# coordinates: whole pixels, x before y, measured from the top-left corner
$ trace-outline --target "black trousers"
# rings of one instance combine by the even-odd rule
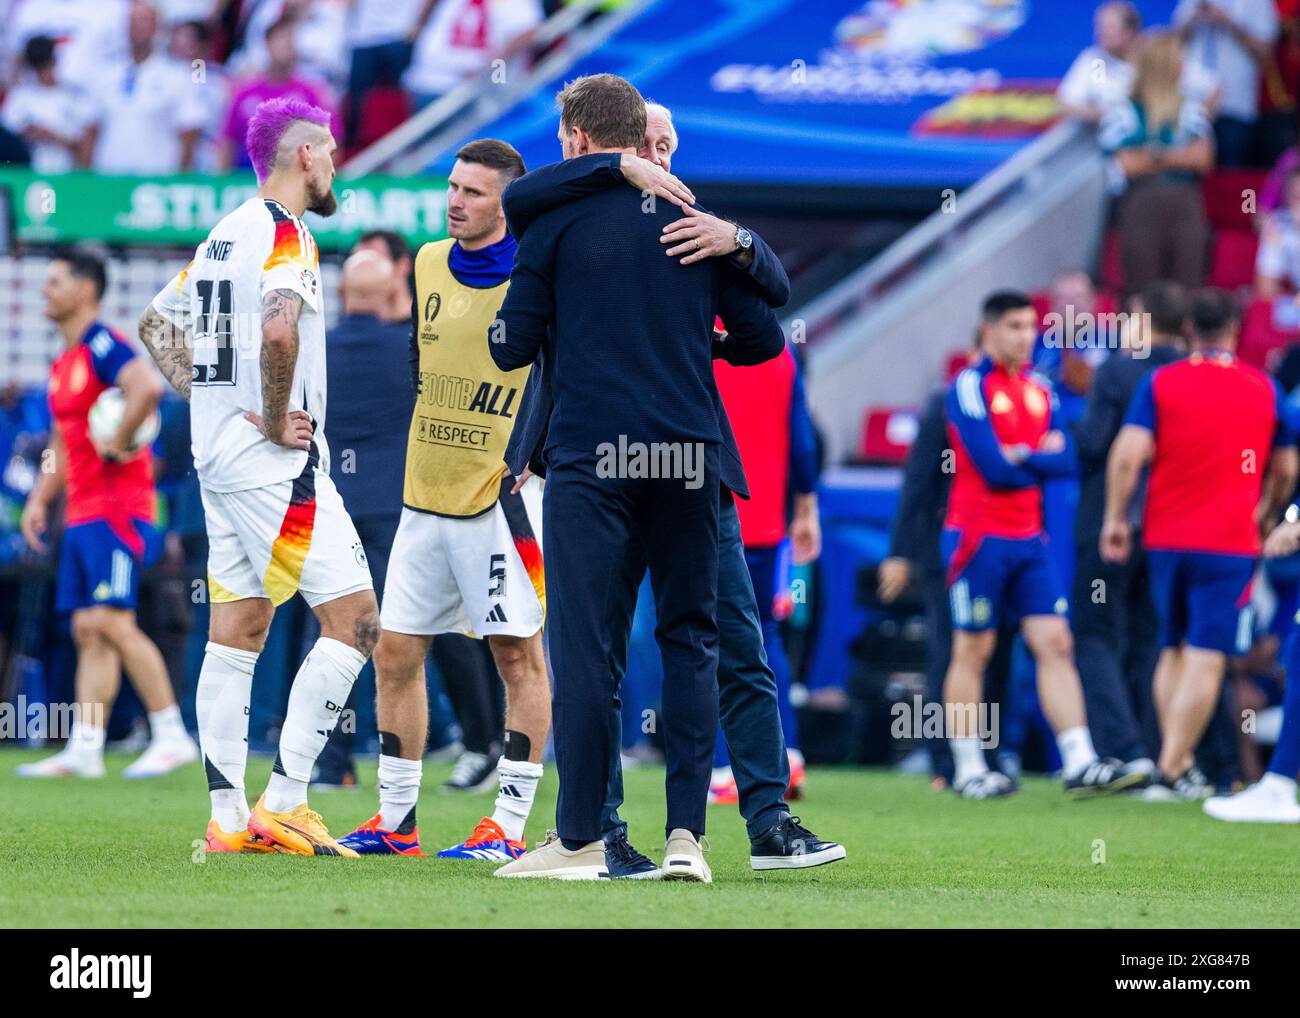
[[[722,490],[719,521],[718,617],[719,635],[718,684],[720,723],[737,784],[740,811],[751,839],[768,829],[790,810],[783,797],[789,782],[789,765],[778,703],[776,678],[766,658],[761,617],[740,534],[739,517],[731,491]],[[621,760],[621,715],[617,694],[610,715],[609,790],[602,821],[602,835],[607,838],[628,829],[617,813],[625,798]],[[633,603],[627,606],[628,627],[613,633],[613,667],[616,683],[625,673]],[[645,568],[639,552],[635,557],[636,585],[631,588],[634,598]]]
[[[547,639],[555,681],[553,728],[559,788],[556,825],[561,838],[589,843],[600,839],[611,751],[609,719],[617,689],[611,654],[616,634],[628,629],[639,573],[628,557],[644,554],[657,609],[656,638],[663,661],[664,680],[660,715],[666,755],[667,832],[680,827],[702,835],[718,716],[717,668],[719,634],[716,620],[719,534],[718,451],[714,444],[693,447],[704,463],[699,476],[689,482],[681,478],[634,478],[599,476],[596,454],[557,449],[550,450],[542,518],[548,597]]]
[[[1078,542],[1071,610],[1071,621],[1090,731],[1099,756],[1128,760],[1159,755],[1159,736],[1153,697],[1153,676],[1158,654],[1158,621],[1151,596],[1146,553],[1136,538],[1130,559],[1122,564],[1105,563],[1100,556],[1097,539]]]

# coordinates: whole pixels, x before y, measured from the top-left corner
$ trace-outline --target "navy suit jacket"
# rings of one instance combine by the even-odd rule
[[[740,362],[757,363],[778,355],[785,341],[774,313],[743,275],[716,258],[687,267],[664,255],[659,239],[663,226],[681,213],[667,201],[647,211],[637,191],[611,187],[558,206],[540,215],[521,236],[510,288],[489,336],[489,350],[497,366],[508,371],[545,359],[545,384],[553,403],[547,430],[546,452],[558,447],[588,453],[608,441],[725,443],[711,363],[712,323],[719,313],[729,325],[728,347]]]
[[[518,241],[540,215],[571,201],[616,187],[628,187],[619,167],[619,154],[599,153],[544,166],[510,183],[502,197],[508,228]],[[531,372],[516,415],[516,420],[505,456],[508,467],[517,476],[528,466],[539,476],[546,476],[546,467],[542,456],[554,402],[545,357],[541,355]],[[722,259],[730,270],[746,280],[771,308],[781,308],[788,300],[790,289],[786,272],[771,248],[755,233],[752,260],[747,269]],[[741,497],[749,498],[748,488],[735,439],[724,407],[715,389],[714,396],[720,436],[720,468],[722,484]],[[753,351],[729,336],[713,345],[713,356],[738,366],[760,363],[768,357],[753,358]]]
[[[397,515],[402,504],[407,440],[415,399],[414,389],[405,381],[409,326],[405,323],[388,323],[368,314],[344,314],[326,334],[326,352],[328,357],[326,436],[334,456],[330,474],[352,518]],[[351,465],[338,459],[344,450],[352,450]]]

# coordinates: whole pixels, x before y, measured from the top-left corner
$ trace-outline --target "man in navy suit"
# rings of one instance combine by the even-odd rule
[[[750,860],[754,870],[808,868],[845,858],[843,846],[821,840],[791,815],[784,796],[790,777],[773,673],[766,658],[759,614],[742,543],[734,497],[749,498],[748,487],[722,401],[716,405],[725,451],[721,458],[720,548],[718,582],[719,663],[718,674],[721,723],[736,777],[740,808],[751,841]],[[518,241],[537,218],[552,208],[609,188],[626,187],[688,205],[685,215],[664,225],[664,254],[689,264],[713,256],[746,278],[773,310],[786,305],[790,283],[778,258],[757,234],[689,206],[695,196],[669,171],[678,142],[670,111],[658,104],[646,103],[647,127],[639,155],[591,154],[542,167],[511,182],[503,198],[508,227]],[[626,824],[618,815],[623,798],[620,744],[620,704],[617,694],[610,704],[610,778],[602,825],[610,877],[654,880],[663,874],[659,867],[630,844]],[[506,454],[507,467],[522,481],[530,473],[546,476],[541,456],[552,406],[544,362],[531,371]],[[626,672],[629,631],[613,633],[612,663],[616,684]],[[729,342],[714,343],[714,358],[728,359],[732,354]],[[629,562],[638,582],[645,572],[644,560]]]
[[[544,349],[553,404],[544,456],[549,475],[544,502],[543,539],[551,606],[549,640],[556,683],[554,726],[559,779],[558,838],[497,871],[497,875],[595,879],[608,876],[600,824],[608,777],[610,704],[616,691],[611,658],[612,635],[625,628],[637,581],[629,560],[643,554],[655,594],[664,678],[662,718],[667,761],[665,877],[709,882],[712,877],[700,849],[717,718],[717,581],[721,434],[711,362],[711,327],[719,313],[729,325],[730,341],[752,364],[778,355],[785,341],[773,312],[751,286],[711,258],[686,266],[662,254],[662,226],[680,217],[676,207],[619,187],[583,197],[541,215],[522,239],[504,305],[488,336],[493,360],[505,371],[533,364]],[[610,74],[572,81],[560,94],[560,138],[566,159],[596,153],[636,154],[645,132],[645,101],[631,84]]]

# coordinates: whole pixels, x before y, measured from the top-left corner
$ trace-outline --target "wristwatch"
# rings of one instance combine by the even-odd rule
[[[735,251],[743,251],[752,248],[753,242],[752,234],[742,226],[737,225],[734,239],[736,247]]]

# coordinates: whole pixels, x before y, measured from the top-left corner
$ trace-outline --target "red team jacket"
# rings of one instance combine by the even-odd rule
[[[101,459],[90,440],[88,414],[99,395],[114,384],[118,372],[136,353],[105,325],[94,323],[78,345],[61,353],[52,364],[49,392],[50,407],[65,448],[66,526],[104,519],[127,545],[139,553],[140,538],[129,524],[131,520],[153,521],[155,504],[151,451],[147,449],[123,463],[110,463]]]
[[[1053,425],[1054,399],[1049,389],[1033,377],[1027,364],[1015,373],[985,357],[958,375],[947,395],[948,432],[955,458],[955,472],[944,526],[963,531],[963,544],[990,536],[1021,540],[1042,535],[1043,526],[1041,482],[1045,477],[1072,472],[1074,465],[1073,449],[1054,454],[1032,453],[1020,464],[1010,463],[1000,447],[1023,445],[1034,451]]]

